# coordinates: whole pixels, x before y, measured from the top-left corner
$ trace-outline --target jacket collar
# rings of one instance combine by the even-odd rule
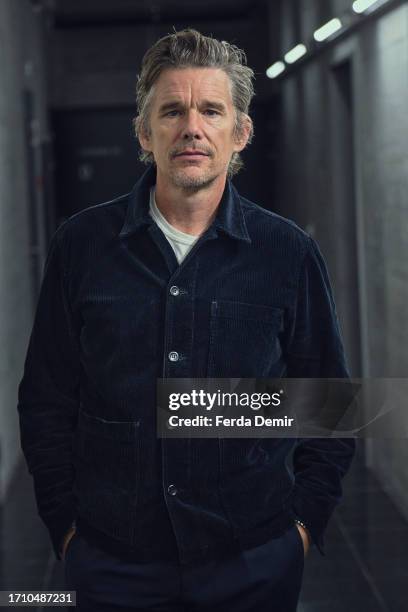
[[[121,230],[119,236],[123,238],[128,236],[135,232],[138,228],[144,225],[148,225],[154,222],[149,213],[149,195],[150,187],[156,182],[156,168],[152,165],[147,169],[133,188],[129,195],[129,204],[127,208],[125,219]],[[223,195],[218,208],[216,217],[213,222],[212,227],[222,230],[233,238],[239,239],[250,243],[251,241],[248,232],[241,203],[240,196],[230,180],[227,180]]]

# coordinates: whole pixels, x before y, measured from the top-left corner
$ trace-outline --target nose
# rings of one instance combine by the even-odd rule
[[[190,109],[185,115],[185,120],[184,124],[182,128],[182,138],[186,140],[193,139],[201,139],[203,136],[201,125],[201,117],[199,112],[194,109]]]

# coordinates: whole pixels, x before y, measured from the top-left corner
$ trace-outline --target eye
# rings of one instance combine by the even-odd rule
[[[166,113],[165,112],[165,116],[172,117],[174,117],[180,114],[182,112],[179,110],[176,109],[169,111]]]
[[[219,111],[218,111],[214,109],[207,109],[203,112],[209,116],[216,116],[220,114]]]

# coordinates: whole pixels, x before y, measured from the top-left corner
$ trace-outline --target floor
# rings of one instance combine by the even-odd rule
[[[326,557],[322,557],[313,546],[306,559],[303,584],[298,612],[406,612],[408,608],[408,523],[379,485],[373,474],[364,467],[360,449],[344,482],[344,500],[335,512],[326,533]],[[0,590],[64,590],[63,565],[55,560],[49,544],[47,531],[37,516],[31,478],[23,464],[10,491],[8,501],[1,510],[0,567]]]

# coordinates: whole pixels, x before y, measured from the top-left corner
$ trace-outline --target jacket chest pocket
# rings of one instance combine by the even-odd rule
[[[283,309],[275,307],[232,301],[219,300],[211,302],[210,332],[207,377],[262,377],[279,375],[277,366],[282,354],[282,350],[279,335],[283,330]]]

